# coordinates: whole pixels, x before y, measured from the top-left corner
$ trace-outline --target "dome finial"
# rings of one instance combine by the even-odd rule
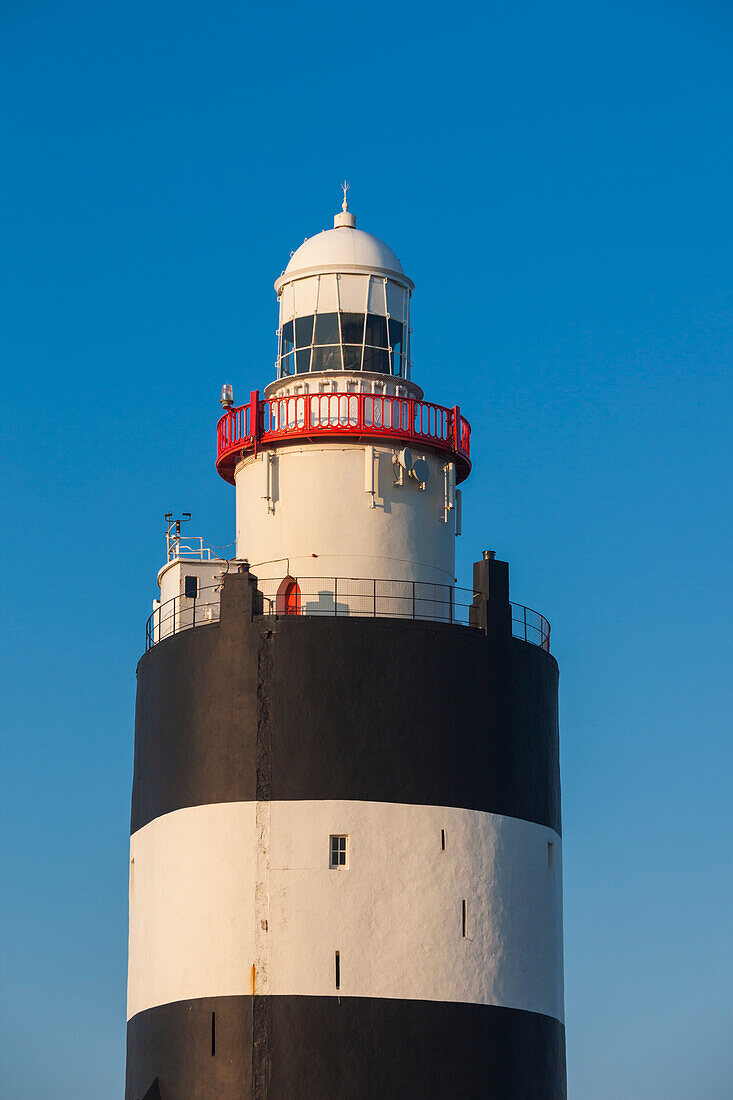
[[[346,181],[342,185],[343,195],[342,212],[334,216],[334,228],[346,227],[349,228],[355,228],[356,224],[356,220],[355,215],[348,210],[347,192],[350,188],[350,184]]]

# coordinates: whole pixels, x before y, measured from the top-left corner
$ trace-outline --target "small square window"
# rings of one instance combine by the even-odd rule
[[[348,864],[348,835],[330,835],[329,858],[329,865],[331,869],[347,868]]]
[[[185,597],[195,599],[198,595],[199,586],[198,577],[194,575],[186,575],[184,578],[184,593]]]

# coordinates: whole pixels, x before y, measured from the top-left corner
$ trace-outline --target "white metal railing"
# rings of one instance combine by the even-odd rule
[[[216,560],[217,556],[213,550],[205,545],[202,537],[190,537],[186,539],[173,537],[169,540],[168,551],[168,561],[181,560],[194,560],[207,561]]]
[[[196,598],[178,595],[155,607],[146,624],[146,651],[163,639],[169,636],[191,628],[219,621],[221,584],[199,588]]]

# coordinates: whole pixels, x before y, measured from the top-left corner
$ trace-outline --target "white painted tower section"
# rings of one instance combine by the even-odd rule
[[[455,511],[453,503],[454,479],[445,460],[426,449],[419,454],[428,470],[426,482],[419,482],[399,465],[400,449],[384,445],[310,442],[284,446],[244,459],[235,470],[238,556],[248,559],[254,572],[262,579],[289,574],[306,577],[380,578],[450,585],[455,581]]]
[[[266,819],[256,820],[259,803],[244,802],[192,807],[169,813],[146,825],[132,837],[130,883],[130,959],[127,1018],[156,1005],[192,998],[260,994],[287,996],[334,996],[333,947],[339,944],[343,961],[339,991],[344,996],[450,1001],[496,1005],[563,1018],[561,840],[554,830],[532,822],[496,814],[451,807],[340,800],[268,802]],[[329,837],[335,834],[347,837],[347,861],[342,868],[329,865]]]

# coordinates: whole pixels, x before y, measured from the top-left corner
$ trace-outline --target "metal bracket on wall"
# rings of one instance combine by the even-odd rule
[[[267,502],[267,510],[268,514],[274,514],[275,508],[272,490],[273,472],[273,467],[277,457],[273,451],[263,451],[262,455],[264,467],[264,471],[265,491],[262,498]]]
[[[369,507],[373,510],[376,506],[375,501],[375,476],[374,472],[375,450],[372,445],[365,445],[364,452],[365,466],[364,471],[365,477],[364,490],[370,497]]]
[[[456,468],[454,463],[450,462],[444,464],[444,505],[443,522],[448,523],[449,514],[456,509]]]

